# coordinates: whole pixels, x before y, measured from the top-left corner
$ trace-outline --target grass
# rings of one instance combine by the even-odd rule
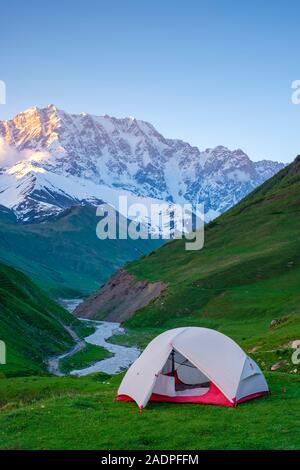
[[[266,377],[269,383],[272,393],[270,397],[266,397],[243,404],[236,408],[228,408],[204,405],[180,405],[156,403],[149,404],[142,414],[138,413],[138,407],[133,403],[115,402],[114,398],[122,376],[109,377],[102,374],[84,378],[72,378],[34,377],[0,380],[0,449],[179,449],[299,449],[300,431],[295,418],[300,412],[300,387],[299,377],[281,373],[267,373]]]
[[[64,326],[71,327],[81,338],[91,333],[90,326],[78,320],[72,315],[54,302],[37,287],[28,277],[16,270],[0,263],[0,339],[6,343],[6,349],[7,363],[0,368],[0,374],[8,376],[40,374],[46,371],[45,358],[63,352],[74,345],[74,341]]]
[[[66,357],[60,360],[59,365],[60,371],[67,375],[70,371],[85,368],[99,361],[112,357],[112,353],[100,346],[97,346],[87,343],[84,349],[80,351],[69,357]]]

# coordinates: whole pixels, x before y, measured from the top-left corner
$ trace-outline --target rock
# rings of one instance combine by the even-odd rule
[[[270,324],[270,328],[273,328],[279,325],[281,321],[279,320],[281,319],[273,319]]]
[[[271,371],[275,371],[280,369],[286,365],[287,363],[287,361],[283,360],[284,361],[280,361],[276,363],[271,366]]]
[[[254,353],[258,351],[261,347],[262,346],[256,346],[254,347],[247,352],[251,353]]]
[[[292,340],[291,347],[292,349],[296,349],[300,348],[300,340],[294,340],[293,342]]]
[[[284,316],[284,317],[277,319],[273,319],[270,324],[270,328],[275,328],[281,324],[287,321],[288,321],[288,316]]]

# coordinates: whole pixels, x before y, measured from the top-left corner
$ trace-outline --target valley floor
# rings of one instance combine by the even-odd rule
[[[176,450],[197,449],[300,449],[300,429],[297,424],[297,418],[300,414],[300,376],[277,372],[265,374],[271,390],[271,396],[258,399],[241,405],[237,408],[197,405],[151,404],[140,414],[135,404],[114,401],[122,375],[112,376],[101,374],[81,378],[71,377],[36,377],[0,379],[0,449],[172,449]]]

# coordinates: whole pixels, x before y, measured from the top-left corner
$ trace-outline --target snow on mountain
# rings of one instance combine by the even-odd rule
[[[240,149],[232,151],[222,146],[202,151],[180,140],[164,138],[150,123],[132,118],[119,119],[108,116],[95,116],[85,113],[73,115],[57,109],[53,104],[41,109],[34,107],[22,112],[9,121],[0,121],[0,204],[13,209],[20,221],[40,220],[75,204],[88,204],[97,205],[103,201],[113,205],[120,194],[126,194],[135,202],[162,200],[172,203],[204,203],[207,221],[227,210],[253,189],[282,168],[283,164],[266,160],[254,162]]]

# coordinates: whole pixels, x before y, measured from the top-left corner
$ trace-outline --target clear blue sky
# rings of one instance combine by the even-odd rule
[[[300,1],[270,1],[132,0],[54,0],[46,2],[30,0],[13,2],[2,2],[0,37],[0,78],[7,84],[7,105],[0,105],[0,119],[5,119],[33,105],[42,106],[52,103],[67,111],[76,113],[84,111],[96,114],[107,114],[119,117],[128,115],[150,121],[167,137],[181,138],[203,149],[221,144],[233,148],[241,147],[253,159],[269,158],[289,162],[300,152],[300,106],[291,104],[291,82],[300,78],[300,62],[299,29]]]

